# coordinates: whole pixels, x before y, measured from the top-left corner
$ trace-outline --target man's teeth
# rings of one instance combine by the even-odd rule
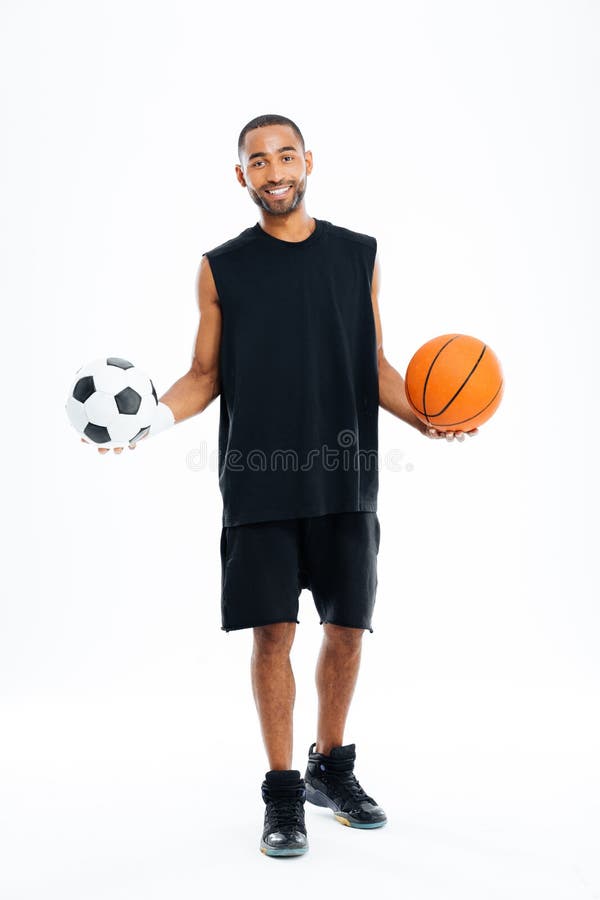
[[[283,193],[289,189],[289,185],[285,187],[280,189],[274,190],[268,190],[267,192],[275,195]]]

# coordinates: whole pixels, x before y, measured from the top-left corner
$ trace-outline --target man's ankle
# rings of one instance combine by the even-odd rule
[[[317,742],[315,747],[315,751],[323,755],[328,755],[333,747],[338,745],[331,743],[321,743]]]

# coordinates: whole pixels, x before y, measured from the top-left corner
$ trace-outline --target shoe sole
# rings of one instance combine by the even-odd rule
[[[354,819],[346,813],[342,812],[334,801],[322,792],[312,787],[309,783],[305,781],[306,793],[306,800],[316,806],[329,808],[333,811],[335,819],[342,824],[351,827],[367,829],[381,827],[386,824],[387,819],[371,823],[360,822]]]
[[[260,850],[263,854],[271,856],[294,856],[301,855],[307,852],[309,848],[308,846],[297,848],[276,848],[270,847],[261,840]]]

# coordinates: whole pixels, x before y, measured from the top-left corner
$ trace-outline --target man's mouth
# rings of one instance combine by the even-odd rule
[[[284,197],[293,186],[289,185],[284,187],[276,189],[266,189],[265,192],[271,196],[278,197]]]

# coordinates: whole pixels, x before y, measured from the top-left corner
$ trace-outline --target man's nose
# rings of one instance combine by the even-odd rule
[[[271,171],[269,180],[271,184],[276,184],[280,185],[286,183],[285,176],[283,169],[279,170],[277,167],[273,167]]]

